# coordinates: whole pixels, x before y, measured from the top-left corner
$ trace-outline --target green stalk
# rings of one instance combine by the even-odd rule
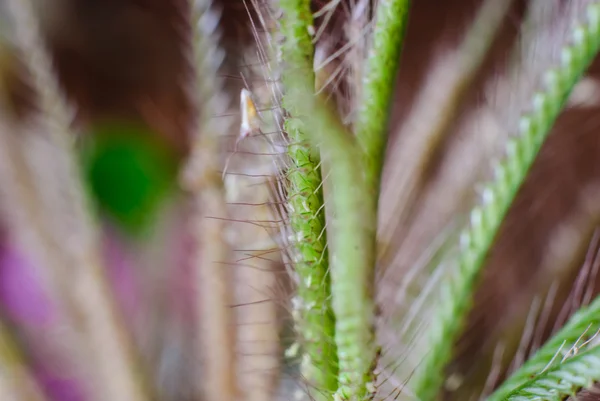
[[[569,396],[575,396],[580,390],[591,388],[600,378],[600,347],[595,346],[574,356],[561,363],[555,365],[551,368],[533,378],[511,393],[502,399],[509,401],[561,401],[565,399]]]
[[[406,0],[379,0],[377,7],[377,11],[371,46],[367,56],[359,109],[356,125],[354,130],[359,144],[365,153],[367,179],[375,194],[379,192],[380,177],[384,161],[387,141],[388,122],[395,88],[395,79],[398,72],[410,1]]]
[[[294,264],[297,275],[297,296],[300,300],[296,324],[304,354],[302,360],[301,375],[318,390],[315,396],[322,395],[328,399],[337,388],[337,355],[335,345],[332,341],[335,334],[335,318],[331,309],[330,290],[330,281],[328,269],[328,257],[326,247],[325,220],[323,204],[322,181],[317,152],[312,152],[304,139],[305,135],[292,124],[286,123],[286,130],[292,142],[288,150],[292,165],[288,173],[288,205],[290,222],[294,235],[293,243],[295,248]]]
[[[477,278],[504,217],[555,120],[562,109],[569,94],[600,48],[600,2],[596,1],[587,6],[585,20],[575,27],[571,41],[563,46],[559,65],[544,74],[544,88],[533,96],[530,113],[521,115],[517,135],[509,140],[507,148],[508,157],[495,167],[495,179],[484,188],[482,204],[472,210],[469,226],[462,233],[460,243],[461,250],[456,271],[441,289],[439,304],[433,314],[429,331],[429,349],[416,374],[412,386],[419,399],[426,401],[434,399],[444,380],[444,370],[451,357],[452,347],[461,330],[470,306]]]
[[[320,148],[322,157],[331,166],[329,176],[332,187],[325,202],[333,209],[330,240],[330,263],[332,306],[335,314],[335,342],[337,347],[339,372],[338,376],[339,386],[334,398],[356,400],[368,398],[373,394],[373,370],[377,352],[374,341],[374,329],[375,307],[372,296],[373,268],[375,261],[374,243],[376,219],[371,205],[374,200],[369,194],[362,161],[362,154],[351,135],[324,103],[315,98],[313,88],[299,68],[291,67],[285,71],[284,80],[286,95],[285,108],[297,117],[288,122],[306,133],[312,145]]]
[[[500,401],[506,398],[512,391],[543,371],[560,363],[564,356],[572,350],[576,348],[582,348],[583,344],[600,330],[600,296],[589,306],[582,308],[572,316],[566,325],[560,330],[515,372],[507,379],[502,384],[494,393],[489,396],[488,401]]]
[[[296,321],[296,326],[303,349],[301,374],[315,390],[313,396],[322,399],[329,399],[339,386],[337,381],[338,365],[336,347],[332,340],[335,334],[335,318],[331,307],[330,284],[325,226],[325,213],[323,205],[322,178],[320,168],[320,157],[318,152],[311,148],[301,127],[289,118],[284,125],[291,142],[288,148],[288,155],[292,165],[287,173],[288,181],[288,208],[291,227],[294,234],[293,244],[295,249],[294,264],[297,275],[297,295],[299,299]],[[285,60],[297,60],[297,65],[313,65],[314,48],[308,29],[313,23],[309,0],[297,0],[295,1],[282,1],[281,6],[284,11],[281,22],[286,36],[282,49],[282,55]],[[307,80],[314,87],[314,74],[311,69],[307,74]]]

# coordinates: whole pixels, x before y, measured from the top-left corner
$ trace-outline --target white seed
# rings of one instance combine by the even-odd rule
[[[295,342],[292,345],[285,350],[285,357],[291,359],[297,357],[300,347],[299,343]]]

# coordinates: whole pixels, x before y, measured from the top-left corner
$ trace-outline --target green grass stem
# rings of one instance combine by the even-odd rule
[[[407,23],[410,0],[380,0],[377,5],[375,23],[372,35],[372,42],[365,61],[365,73],[363,79],[357,119],[354,129],[359,145],[363,149],[366,162],[366,168],[367,180],[375,193],[379,192],[380,177],[384,162],[387,139],[389,117],[395,88],[395,84]]]
[[[334,398],[356,400],[369,398],[374,390],[372,385],[374,364],[377,352],[374,340],[374,329],[375,309],[372,286],[375,257],[374,241],[376,221],[372,204],[375,200],[370,196],[362,162],[362,153],[351,135],[326,105],[313,95],[314,90],[303,74],[290,67],[285,81],[286,101],[284,105],[296,118],[290,121],[306,134],[312,144],[320,149],[322,158],[330,165],[329,178],[333,186],[325,201],[327,206],[332,208],[333,217],[329,227],[331,231],[329,244],[332,304],[335,315],[335,341],[338,353],[339,386]]]
[[[559,363],[570,352],[576,349],[584,349],[583,344],[597,333],[600,329],[600,298],[596,298],[590,305],[582,308],[572,316],[564,327],[560,330],[549,340],[530,358],[517,370],[502,383],[495,392],[488,397],[488,401],[500,401],[506,398],[513,390],[522,385],[541,372]]]
[[[303,352],[301,373],[308,382],[317,389],[316,398],[318,394],[331,395],[337,388],[337,353],[333,340],[335,333],[335,319],[331,307],[327,249],[321,175],[318,163],[319,157],[307,144],[301,131],[297,130],[294,124],[287,123],[285,127],[291,141],[288,151],[292,165],[287,175],[289,181],[288,190],[288,204],[290,224],[294,234],[293,243],[295,249],[294,264],[298,282],[297,287],[298,306],[296,326]]]
[[[536,376],[502,399],[509,401],[561,401],[570,396],[576,397],[576,394],[581,390],[591,388],[600,378],[600,347],[594,346],[549,368]]]
[[[333,341],[335,333],[335,320],[331,305],[329,267],[327,248],[327,236],[325,232],[325,215],[319,152],[310,146],[301,126],[289,118],[284,125],[291,143],[288,148],[288,154],[291,165],[287,173],[288,180],[287,199],[290,223],[293,232],[294,264],[297,275],[297,297],[301,301],[297,303],[296,328],[303,351],[301,374],[315,390],[312,395],[318,399],[329,399],[336,390],[338,385],[337,379],[338,365],[336,347]],[[281,55],[287,61],[296,61],[295,65],[313,65],[314,49],[308,27],[313,24],[309,0],[287,0],[280,3],[284,13],[280,22],[285,34]],[[314,86],[314,73],[306,70],[308,82]]]
[[[557,117],[561,111],[570,92],[600,49],[600,2],[592,2],[586,9],[585,17],[573,30],[573,35],[563,47],[558,65],[544,74],[544,87],[534,95],[531,102],[531,110],[520,117],[517,135],[508,141],[506,159],[495,167],[495,178],[483,189],[483,203],[472,210],[469,224],[462,234],[460,240],[460,254],[457,264],[457,270],[442,287],[438,306],[433,314],[429,331],[429,348],[411,384],[414,391],[421,401],[428,401],[434,399],[444,380],[444,370],[451,357],[453,344],[460,333],[470,306],[477,279],[501,224],[526,175]]]

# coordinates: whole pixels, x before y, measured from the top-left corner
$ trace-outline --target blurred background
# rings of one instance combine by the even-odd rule
[[[194,371],[198,364],[190,351],[195,335],[195,290],[189,269],[194,242],[189,233],[190,200],[179,184],[179,176],[192,150],[194,132],[190,132],[197,107],[209,100],[201,97],[194,105],[187,85],[194,71],[189,54],[188,10],[185,0],[34,0],[42,35],[50,52],[63,94],[74,107],[78,161],[101,226],[102,253],[117,303],[162,400],[198,400]],[[498,0],[485,17],[488,24],[476,24],[485,2],[480,0],[414,0],[397,83],[381,199],[380,230],[381,251],[377,294],[387,323],[380,332],[391,360],[411,344],[396,344],[394,321],[410,307],[410,299],[396,299],[403,277],[420,260],[431,256],[433,246],[467,214],[477,196],[477,184],[489,175],[488,160],[500,152],[526,88],[537,79],[545,60],[532,51],[525,27],[539,27],[545,46],[553,47],[552,27],[561,16],[562,1],[548,0],[555,7],[546,15],[541,1]],[[599,241],[596,228],[600,215],[599,66],[596,61],[573,94],[511,210],[489,259],[470,320],[450,369],[445,399],[471,399],[490,389],[507,370],[514,368],[578,307],[597,294],[595,257]],[[283,399],[291,399],[290,386],[302,380],[294,372],[295,360],[283,356],[291,341],[289,306],[292,292],[274,233],[253,222],[274,221],[276,214],[268,204],[271,194],[264,177],[275,174],[265,141],[251,137],[232,158],[225,184],[232,223],[227,235],[234,253],[226,264],[234,276],[241,380],[248,399],[265,400],[281,391]],[[20,249],[0,215],[0,307],[8,325],[28,352],[28,357],[49,400],[88,400],[67,357],[69,348],[61,334],[57,309],[34,266],[29,249]],[[218,71],[224,84],[219,89],[230,100],[227,112],[217,117],[229,132],[220,144],[224,158],[231,153],[241,124],[237,100],[242,87],[249,87],[264,104],[264,67],[258,59],[252,22],[258,25],[252,1],[214,0],[212,5],[221,11],[218,26],[224,57]],[[28,71],[17,48],[6,4],[0,3],[0,86],[6,119],[24,135],[36,108]],[[342,0],[316,20],[316,31],[323,30],[316,48],[329,56],[347,43],[361,1]],[[357,107],[347,100],[352,90],[352,74],[340,66],[351,64],[356,54],[349,50],[334,58],[323,70],[330,83],[326,88],[348,118]],[[58,216],[50,233],[59,247],[67,240],[68,224]],[[473,61],[481,47],[490,47],[479,63]],[[329,3],[324,0],[314,0],[315,12]],[[35,158],[35,150],[25,147],[24,152]],[[475,39],[463,46],[467,32]]]

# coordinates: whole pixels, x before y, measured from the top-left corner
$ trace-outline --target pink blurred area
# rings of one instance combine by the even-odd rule
[[[81,384],[78,380],[63,369],[66,358],[64,343],[50,335],[59,320],[59,310],[46,291],[33,263],[9,236],[0,236],[0,308],[7,319],[25,340],[34,374],[50,401],[83,401],[87,399],[84,395]],[[132,330],[143,304],[140,299],[141,289],[135,274],[135,266],[129,251],[122,245],[115,230],[106,229],[103,241],[103,250],[108,271],[108,277],[113,289],[118,306],[124,315],[124,321],[129,325],[128,329]]]

